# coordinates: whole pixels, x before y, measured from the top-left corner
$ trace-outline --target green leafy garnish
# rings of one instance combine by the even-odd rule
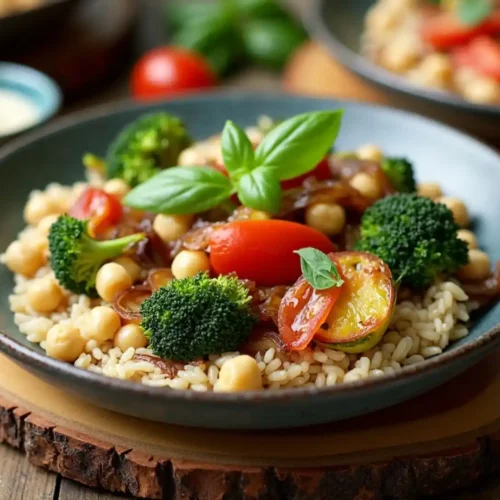
[[[459,0],[457,6],[457,14],[461,23],[467,26],[475,26],[487,19],[492,12],[493,8],[493,2],[490,0]]]
[[[344,282],[340,275],[336,266],[326,254],[317,249],[308,247],[295,251],[300,256],[301,262],[301,268],[303,276],[312,287],[318,290],[323,290],[335,287],[341,287]]]
[[[124,200],[125,205],[155,213],[190,214],[208,210],[225,202],[236,192],[241,202],[249,208],[275,213],[279,210],[281,201],[281,187],[279,181],[293,178],[311,171],[324,157],[337,137],[343,112],[339,110],[305,113],[282,122],[268,133],[254,152],[251,142],[243,130],[231,121],[226,123],[222,136],[222,151],[224,162],[229,178],[210,167],[171,167],[133,189]]]

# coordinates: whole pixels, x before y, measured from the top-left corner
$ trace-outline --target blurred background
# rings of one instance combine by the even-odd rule
[[[188,0],[0,0],[0,61],[19,63],[37,69],[55,80],[63,94],[63,105],[58,114],[64,114],[93,105],[130,97],[137,100],[166,97],[193,88],[231,87],[268,90],[282,87],[282,74],[291,54],[308,39],[299,19],[300,11],[307,7],[308,0],[288,0],[279,4],[274,0],[239,0],[233,3],[222,0],[192,2]],[[0,65],[0,90],[3,80],[11,78]],[[185,55],[170,47],[174,44],[189,50]],[[235,4],[238,12],[233,11]]]

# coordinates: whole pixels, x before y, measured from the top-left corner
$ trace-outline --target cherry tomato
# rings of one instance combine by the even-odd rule
[[[210,257],[212,267],[216,273],[221,274],[236,273],[239,278],[255,281],[258,285],[269,286],[291,284],[301,275],[300,258],[294,251],[306,247],[312,247],[327,253],[335,251],[335,246],[325,235],[314,229],[302,224],[280,220],[247,220],[231,222],[216,229],[211,236],[210,243],[211,252]]]
[[[68,214],[77,219],[89,219],[89,231],[93,234],[101,233],[119,222],[122,216],[122,207],[119,201],[113,196],[100,189],[94,188],[88,188],[81,195],[70,210]]]
[[[482,36],[475,39],[466,46],[457,48],[453,55],[454,62],[458,66],[466,66],[474,69],[480,73],[496,80],[500,82],[500,44],[493,39],[485,36]]]
[[[322,181],[327,180],[332,178],[332,174],[330,170],[329,165],[328,158],[324,158],[312,171],[295,178],[284,181],[281,182],[282,189],[286,190],[294,188],[301,187],[303,183],[307,178],[311,177],[315,177],[317,181]]]
[[[298,351],[306,348],[310,343],[329,315],[334,305],[341,293],[343,287],[335,287],[325,290],[316,290],[306,281],[304,277],[300,277],[298,281],[289,289],[281,301],[278,318],[279,332],[282,339],[290,350]]]
[[[133,69],[131,77],[131,88],[133,96],[139,100],[148,100],[160,98],[168,95],[215,86],[217,82],[215,73],[200,55],[182,48],[172,47],[159,47],[148,52],[137,62]]]
[[[441,50],[446,50],[467,43],[479,35],[490,34],[494,34],[500,32],[500,10],[496,10],[489,18],[479,25],[471,27],[461,24],[458,18],[452,13],[441,13],[427,19],[424,23],[422,29],[422,36],[424,41],[435,48]]]

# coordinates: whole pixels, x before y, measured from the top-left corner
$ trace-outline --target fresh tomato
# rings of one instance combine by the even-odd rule
[[[160,98],[169,95],[211,87],[217,84],[217,79],[215,73],[200,55],[182,48],[172,47],[159,47],[148,52],[137,62],[133,69],[131,79],[131,88],[133,96],[139,100],[148,100]]]
[[[281,301],[278,318],[279,331],[282,339],[290,350],[298,351],[306,348],[310,343],[329,315],[334,305],[341,293],[343,287],[335,287],[325,290],[316,290],[306,281],[304,277],[300,277],[298,281],[289,289]]]
[[[454,61],[457,66],[466,66],[471,68],[484,75],[494,79],[500,82],[500,44],[490,37],[482,36],[475,39],[466,46],[456,49],[453,56]]]
[[[312,171],[295,178],[284,181],[281,182],[282,189],[286,190],[294,188],[301,187],[303,183],[307,178],[311,177],[315,177],[317,181],[322,181],[327,180],[332,178],[332,174],[330,170],[329,165],[328,158],[324,158]]]
[[[300,258],[294,251],[306,247],[312,247],[327,253],[335,251],[335,246],[325,235],[314,229],[302,224],[281,220],[248,220],[231,222],[217,228],[213,233],[210,240],[210,256],[211,266],[217,274],[223,274],[236,273],[239,278],[255,281],[258,285],[269,286],[291,284],[301,275]]]
[[[424,23],[422,29],[422,37],[425,42],[439,50],[445,50],[465,44],[480,35],[490,35],[500,32],[500,10],[496,10],[488,19],[476,26],[466,26],[460,23],[459,19],[452,13],[442,13],[429,17]]]
[[[101,233],[119,222],[122,216],[122,207],[119,201],[113,196],[100,189],[94,188],[88,188],[81,195],[70,210],[68,214],[75,218],[89,220],[89,229],[92,234],[97,234]]]

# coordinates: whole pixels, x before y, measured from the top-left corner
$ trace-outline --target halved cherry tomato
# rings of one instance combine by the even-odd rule
[[[92,234],[96,234],[101,233],[119,222],[123,213],[122,207],[119,201],[113,196],[98,188],[88,188],[81,195],[69,211],[69,215],[78,219],[89,219],[89,229]]]
[[[298,177],[281,182],[281,186],[283,190],[286,190],[294,188],[301,187],[303,183],[307,178],[311,177],[315,177],[317,181],[322,181],[327,180],[332,178],[332,174],[330,170],[329,165],[328,158],[324,158],[315,168],[315,169],[309,172]]]
[[[247,220],[228,223],[214,230],[210,240],[210,259],[212,267],[217,274],[223,274],[236,273],[240,279],[248,279],[254,281],[259,285],[269,286],[291,284],[301,275],[300,258],[294,251],[306,247],[312,247],[327,253],[335,251],[335,246],[325,235],[318,231],[302,224],[281,220]]]
[[[424,23],[422,27],[422,37],[425,42],[437,49],[442,50],[446,50],[467,43],[479,35],[490,35],[500,32],[500,10],[496,10],[487,20],[476,26],[468,26],[461,24],[457,16],[452,13],[445,12],[429,17]]]
[[[500,44],[490,37],[482,36],[473,40],[466,46],[457,48],[453,54],[453,58],[456,65],[469,67],[484,75],[494,79],[500,82]]]
[[[304,277],[300,277],[298,281],[289,289],[283,298],[280,306],[278,320],[280,336],[290,350],[298,351],[306,348],[310,343],[329,315],[334,305],[341,293],[343,287],[335,287],[325,290],[316,290],[306,281]]]
[[[139,100],[150,100],[181,92],[191,91],[214,86],[218,82],[215,73],[200,55],[182,48],[174,47],[159,47],[146,53],[134,66],[131,78],[131,88],[133,96]]]

